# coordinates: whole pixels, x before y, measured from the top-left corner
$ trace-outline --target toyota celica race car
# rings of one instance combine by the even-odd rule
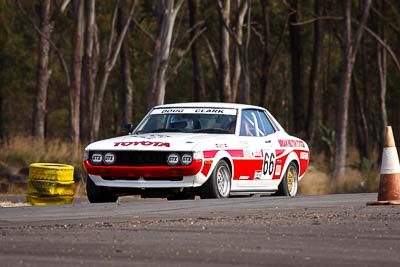
[[[128,135],[95,142],[86,147],[84,153],[84,166],[88,175],[87,180],[87,195],[90,202],[114,202],[122,195],[139,195],[143,197],[165,197],[169,199],[190,199],[198,195],[202,198],[225,198],[234,195],[269,194],[288,196],[295,196],[298,190],[299,182],[304,176],[309,163],[310,154],[308,146],[304,141],[288,134],[272,115],[264,108],[250,105],[227,103],[181,103],[156,106],[148,113],[134,130],[131,126]]]

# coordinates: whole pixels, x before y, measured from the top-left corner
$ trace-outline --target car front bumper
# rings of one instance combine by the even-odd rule
[[[129,188],[173,188],[196,187],[201,186],[207,179],[200,171],[203,166],[203,160],[195,160],[190,166],[100,166],[92,165],[88,160],[84,160],[84,166],[91,180],[98,186]]]

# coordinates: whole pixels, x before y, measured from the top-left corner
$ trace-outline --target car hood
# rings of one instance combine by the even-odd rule
[[[166,151],[192,151],[196,149],[202,149],[199,147],[212,141],[212,145],[220,140],[225,142],[233,137],[233,135],[220,134],[178,133],[158,133],[156,134],[151,134],[129,135],[98,141],[91,144],[86,147],[86,150],[120,151],[127,150]]]

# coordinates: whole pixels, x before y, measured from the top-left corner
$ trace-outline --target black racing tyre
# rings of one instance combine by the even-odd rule
[[[114,192],[109,191],[107,187],[99,186],[98,186],[94,183],[90,177],[87,177],[86,190],[88,199],[90,203],[99,203],[112,202],[116,202],[118,198],[118,196],[113,193]]]
[[[228,198],[231,190],[231,182],[232,176],[231,171],[226,161],[222,160],[217,163],[217,164],[214,170],[206,183],[204,184],[200,193],[200,198]]]
[[[298,188],[298,169],[296,164],[292,161],[289,165],[283,178],[280,184],[279,183],[278,191],[274,194],[277,196],[289,196],[293,197],[296,196]]]

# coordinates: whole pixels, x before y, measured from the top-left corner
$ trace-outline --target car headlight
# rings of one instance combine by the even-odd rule
[[[115,163],[116,159],[116,155],[114,153],[110,152],[109,152],[105,154],[104,157],[103,161],[105,165],[111,165]]]
[[[89,151],[88,150],[84,150],[83,159],[84,160],[88,160],[89,158]]]
[[[193,154],[193,160],[201,160],[203,156],[203,155],[202,151],[195,151]]]
[[[97,153],[93,153],[91,157],[91,163],[95,165],[99,165],[101,164],[103,160],[103,156],[102,153],[96,152]]]
[[[167,164],[171,166],[173,166],[178,165],[180,160],[180,156],[178,154],[174,153],[170,153],[167,157]]]
[[[183,154],[181,158],[181,161],[182,165],[190,165],[192,162],[193,158],[191,154],[186,154],[188,153],[184,154]]]

